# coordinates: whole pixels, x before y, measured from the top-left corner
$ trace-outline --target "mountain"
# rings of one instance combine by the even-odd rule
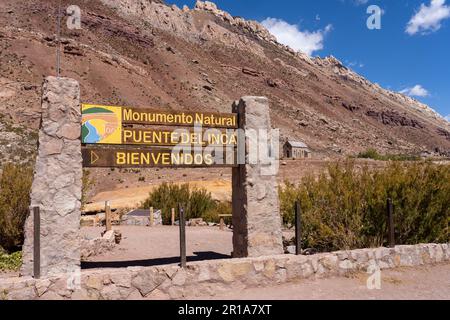
[[[82,30],[71,30],[66,27],[66,16],[62,18],[61,75],[80,81],[82,101],[88,103],[174,109],[229,112],[233,101],[245,95],[263,95],[270,99],[272,124],[281,130],[282,138],[305,141],[318,157],[335,157],[354,154],[372,147],[384,153],[398,153],[442,155],[450,156],[450,124],[429,107],[404,95],[384,89],[355,73],[334,57],[312,58],[302,53],[298,53],[281,44],[259,23],[232,16],[216,7],[214,3],[198,1],[194,9],[169,6],[160,1],[138,0],[71,0],[62,2],[63,7],[78,5],[81,9]],[[55,75],[57,0],[1,0],[0,6],[0,149],[3,159],[20,161],[27,158],[35,148],[36,132],[39,125],[41,84],[44,76]]]

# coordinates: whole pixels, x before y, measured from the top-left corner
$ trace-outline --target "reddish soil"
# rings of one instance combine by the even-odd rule
[[[269,97],[273,127],[280,128],[282,140],[287,138],[305,141],[319,158],[349,156],[373,146],[385,153],[420,153],[424,151],[437,155],[450,154],[450,126],[444,119],[439,118],[423,105],[375,86],[347,68],[334,58],[314,59],[300,56],[261,38],[247,29],[231,25],[210,12],[192,9],[185,14],[165,6],[146,3],[152,15],[135,16],[124,7],[116,9],[106,6],[107,2],[117,5],[134,1],[62,0],[62,6],[77,5],[82,9],[82,30],[67,30],[63,18],[62,39],[62,75],[80,81],[82,102],[100,104],[158,108],[168,110],[199,110],[229,112],[233,101],[245,95],[261,95]],[[55,75],[56,47],[55,35],[57,0],[1,0],[0,5],[0,120],[8,125],[0,128],[5,134],[11,132],[10,125],[17,125],[28,140],[35,141],[40,118],[41,85],[44,76]],[[32,156],[34,142],[25,147],[22,142],[20,157]],[[16,151],[8,147],[3,151],[16,155]]]

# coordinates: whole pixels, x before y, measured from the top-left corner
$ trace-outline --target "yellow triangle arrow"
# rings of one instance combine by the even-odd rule
[[[93,151],[91,151],[91,165],[95,163],[95,162],[99,160],[100,157]]]

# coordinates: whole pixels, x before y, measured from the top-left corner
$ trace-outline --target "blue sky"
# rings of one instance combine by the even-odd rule
[[[450,0],[301,0],[243,0],[215,0],[217,6],[233,15],[263,22],[278,38],[295,49],[299,49],[313,56],[323,56],[333,55],[350,67],[373,82],[379,83],[382,87],[395,91],[401,91],[429,105],[445,117],[450,115]],[[367,21],[370,15],[366,12],[370,5],[376,5],[382,10],[381,21],[381,29],[368,30]],[[185,4],[192,8],[195,4],[195,0],[165,0],[170,4],[174,3],[181,7]]]

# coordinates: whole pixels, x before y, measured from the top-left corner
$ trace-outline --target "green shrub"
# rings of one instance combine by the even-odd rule
[[[3,271],[18,271],[20,268],[22,264],[22,253],[23,252],[19,251],[11,254],[1,253],[0,251],[0,272]]]
[[[211,211],[216,209],[216,204],[212,197],[210,192],[203,188],[199,189],[195,189],[191,190],[190,195],[189,202],[187,206],[188,212],[188,216],[187,214],[188,219],[193,218],[204,218],[207,213]]]
[[[358,154],[357,157],[358,158],[366,159],[370,159],[382,161],[418,161],[422,159],[418,156],[402,154],[391,154],[383,155],[379,153],[374,149],[370,148],[365,151]]]
[[[375,149],[371,148],[370,148],[365,151],[358,154],[357,158],[369,159],[380,160],[381,156]]]
[[[215,207],[205,213],[202,217],[204,221],[214,223],[219,223],[220,219],[219,215],[228,215],[232,214],[232,206],[230,202],[220,202],[216,203]],[[223,221],[227,224],[231,224],[232,219],[229,217],[225,217]]]
[[[179,204],[184,208],[187,220],[194,218],[205,218],[212,215],[211,213],[216,207],[216,203],[212,198],[210,193],[205,189],[191,188],[188,183],[181,185],[164,183],[150,193],[148,198],[141,204],[144,209],[148,209],[151,207],[161,209],[163,222],[165,224],[170,224],[171,218],[171,209],[174,208],[178,214]]]
[[[9,252],[19,250],[24,240],[24,224],[29,212],[30,200],[30,194],[33,175],[33,170],[29,167],[20,165],[6,164],[3,169],[0,179],[0,246]]]
[[[450,166],[435,165],[428,162],[408,164],[397,162],[391,163],[386,169],[370,172],[367,167],[360,170],[356,169],[352,161],[341,164],[330,165],[327,172],[316,179],[306,176],[298,186],[287,183],[280,190],[281,209],[284,223],[294,224],[294,202],[300,200],[302,211],[303,240],[304,246],[324,251],[370,247],[386,245],[386,202],[388,197],[393,199],[394,205],[396,240],[397,244],[411,244],[435,242],[445,242],[449,241],[448,226],[450,211]]]

